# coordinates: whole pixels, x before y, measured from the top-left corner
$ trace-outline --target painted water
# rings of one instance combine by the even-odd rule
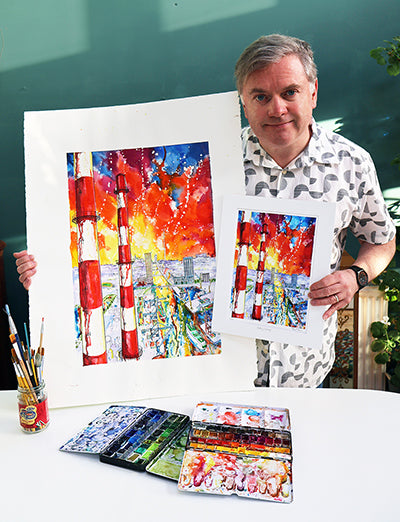
[[[211,330],[212,310],[216,273],[215,258],[203,255],[187,258],[182,261],[161,260],[153,259],[150,264],[141,258],[135,258],[132,263],[132,275],[134,286],[136,320],[140,359],[148,359],[219,354],[221,350],[221,341],[219,336]],[[101,275],[105,332],[108,362],[122,361],[121,348],[121,333],[119,279],[119,265],[101,265]],[[75,349],[82,351],[82,337],[79,318],[80,312],[78,269],[73,268],[76,335]]]
[[[266,270],[264,274],[263,287],[261,319],[259,321],[260,325],[273,324],[279,326],[286,326],[303,330],[306,329],[308,304],[307,296],[309,289],[309,277],[302,274],[297,275],[295,278],[290,275],[278,273]],[[255,298],[255,287],[257,271],[248,269],[247,274],[247,285],[246,287],[244,319],[252,320],[253,309]],[[235,282],[233,278],[232,285],[231,307],[233,311],[234,299],[233,294]]]

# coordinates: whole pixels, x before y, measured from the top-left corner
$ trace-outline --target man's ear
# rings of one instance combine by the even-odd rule
[[[314,91],[312,94],[312,107],[314,110],[317,105],[318,84],[318,79],[316,79],[314,85]]]
[[[245,104],[243,99],[243,95],[241,94],[240,96],[240,100],[242,105],[245,116],[247,119],[247,113]]]

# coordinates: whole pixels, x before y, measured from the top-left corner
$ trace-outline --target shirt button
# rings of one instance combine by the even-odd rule
[[[283,176],[284,175],[287,173],[287,169],[283,169],[282,172]]]

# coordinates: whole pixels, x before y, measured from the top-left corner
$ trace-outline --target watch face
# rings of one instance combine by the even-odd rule
[[[368,277],[365,271],[364,270],[360,270],[357,275],[359,285],[363,287],[367,285],[368,283]]]

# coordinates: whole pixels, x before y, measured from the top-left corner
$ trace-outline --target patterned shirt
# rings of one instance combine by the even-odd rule
[[[242,134],[246,188],[246,195],[277,198],[336,202],[336,208],[333,245],[331,256],[331,271],[339,269],[348,229],[359,239],[374,244],[385,244],[395,237],[395,227],[387,211],[371,157],[365,150],[337,134],[327,131],[313,120],[312,125],[312,136],[308,145],[287,167],[281,168],[261,147],[257,138],[249,126],[242,130]],[[258,386],[311,387],[319,386],[332,367],[335,358],[334,347],[336,332],[336,313],[324,323],[322,348],[318,350],[276,342],[257,340],[258,376],[254,383]]]

